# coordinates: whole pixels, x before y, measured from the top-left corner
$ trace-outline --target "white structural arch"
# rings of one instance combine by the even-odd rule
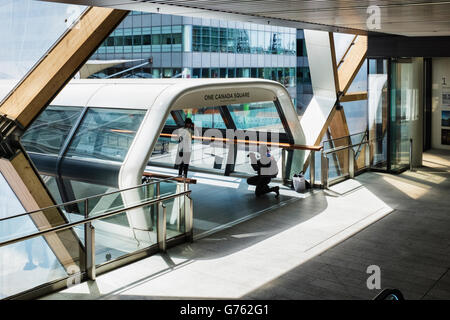
[[[130,79],[74,80],[70,82],[52,102],[51,105],[57,106],[141,110],[145,110],[145,115],[133,140],[123,162],[120,167],[117,186],[122,189],[140,185],[143,173],[168,117],[172,111],[191,108],[225,106],[236,104],[243,104],[255,102],[275,101],[280,118],[284,119],[284,126],[288,129],[294,144],[306,144],[305,135],[301,127],[296,110],[285,87],[277,82],[268,80],[248,78],[230,79],[181,79]],[[135,233],[144,233],[137,238],[147,238],[146,231],[152,229],[152,223],[139,209],[127,213],[128,220]],[[305,150],[295,150],[293,154],[291,171],[301,171],[305,160]],[[123,197],[124,202],[128,204],[137,202],[141,199],[137,191],[135,195],[128,191]]]

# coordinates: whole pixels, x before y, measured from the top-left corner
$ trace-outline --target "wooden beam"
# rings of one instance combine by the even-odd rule
[[[355,41],[358,35],[355,35],[347,49],[341,59],[337,67],[339,68],[343,62],[344,62],[345,58],[353,45],[355,44]]]
[[[337,105],[340,105],[340,102],[344,102],[360,100],[364,97],[364,94],[348,94],[346,98],[346,93],[365,60],[367,51],[367,37],[363,36],[356,36],[353,40],[340,62],[336,73],[334,74],[336,82],[338,82],[338,98]],[[331,117],[329,123],[329,128],[331,135],[334,140],[334,147],[338,147],[347,145],[351,143],[349,138],[338,139],[342,137],[347,137],[350,135],[344,109],[340,107]],[[337,152],[338,165],[342,173],[348,173],[348,151]],[[367,93],[365,93],[365,97],[367,100]]]
[[[318,136],[318,137],[315,142],[316,147],[317,146],[321,146],[320,145],[322,141],[323,137],[328,130],[331,122],[336,112],[336,107],[333,107],[333,108],[330,113]],[[307,172],[306,171],[310,163],[310,156],[309,154],[307,158],[305,161],[303,168],[303,172]]]
[[[330,131],[332,139],[334,139],[334,147],[338,147],[345,146],[351,144],[349,138],[341,138],[343,137],[347,137],[350,135],[345,115],[344,109],[338,109],[335,113],[330,124]],[[338,166],[342,173],[348,173],[348,150],[347,150],[337,152]]]
[[[346,56],[344,60],[340,66],[338,70],[338,75],[340,91],[344,96],[360,69],[366,58],[367,50],[367,36],[358,36],[355,41],[351,49]]]
[[[355,37],[338,65],[336,65],[336,55],[333,34],[329,33],[330,52],[332,61],[334,81],[336,89],[336,93],[338,98],[333,108],[327,118],[315,142],[315,145],[320,145],[324,135],[329,129],[333,139],[349,136],[349,131],[345,114],[343,109],[337,109],[341,101],[346,102],[350,99],[362,98],[364,95],[354,95],[350,94],[348,98],[344,98],[346,93],[365,60],[367,51],[367,36],[359,36]],[[339,165],[343,171],[348,170],[348,158],[343,154],[346,152],[341,152],[338,156]],[[348,139],[342,139],[335,142],[337,146],[348,144]],[[305,173],[309,165],[310,157],[308,156],[303,167]]]
[[[348,136],[349,132],[345,114],[343,109],[337,110],[335,106],[326,121],[315,143],[318,147],[321,143],[324,136],[328,129],[333,139],[341,137]],[[338,156],[341,169],[343,171],[346,166],[349,160],[345,160],[342,155],[346,152],[340,152]],[[348,139],[339,140],[335,143],[335,147],[347,145],[349,141]],[[310,156],[307,157],[302,171],[306,172],[310,162]]]
[[[5,98],[0,106],[0,115],[4,116],[15,123],[18,128],[26,129],[64,87],[98,47],[122,20],[127,15],[128,11],[94,7],[90,7],[82,15],[73,27],[69,29],[33,68],[23,80]],[[0,154],[0,170],[26,211],[32,211],[51,206],[55,203],[41,178],[23,149],[16,142],[13,146],[6,136],[2,143],[9,144],[12,154]],[[76,265],[82,270],[85,258],[83,245],[73,230],[65,230],[49,235],[45,235],[45,239],[59,261],[68,271],[74,270],[71,266]],[[29,216],[39,231],[58,226],[67,222],[63,213],[57,209],[50,209],[32,214]],[[15,139],[20,138],[20,133]]]
[[[365,166],[366,148],[368,147],[367,144],[364,144],[361,148],[359,156],[356,160],[355,163],[355,171],[357,171],[361,170],[366,167]]]
[[[366,92],[353,92],[351,93],[347,93],[343,96],[340,98],[340,102],[350,102],[354,101],[367,100],[368,98],[368,93]]]
[[[335,46],[334,37],[332,32],[329,32],[330,45],[331,55],[333,70],[333,75],[335,84],[336,96],[338,96],[338,92],[340,91],[338,73],[338,68],[336,58],[336,53]]]

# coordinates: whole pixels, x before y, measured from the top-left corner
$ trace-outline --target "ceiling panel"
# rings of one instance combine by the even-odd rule
[[[411,36],[427,36],[450,35],[450,1],[391,0],[376,1],[372,0],[307,0],[301,1],[293,0],[141,0],[52,0],[50,1],[113,7],[125,9],[173,14],[200,16],[206,16],[205,10],[208,10],[212,18],[229,19],[258,23],[269,23],[293,27],[357,33],[371,31]],[[377,5],[380,9],[380,14],[381,29],[370,30],[366,23],[369,16],[366,9],[371,5]]]

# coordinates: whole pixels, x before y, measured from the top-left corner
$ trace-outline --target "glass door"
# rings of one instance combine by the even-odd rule
[[[389,101],[388,78],[388,67],[389,63],[388,59],[369,59],[368,94],[368,118],[369,138],[372,142],[370,150],[370,162],[373,168],[384,170],[387,170],[388,158],[387,146],[388,144],[388,113]]]
[[[390,145],[389,149],[390,167],[388,170],[396,172],[409,167],[410,139],[410,133],[412,110],[414,102],[413,77],[413,65],[411,59],[399,59],[391,62],[391,70],[390,79],[391,83],[390,96],[390,102],[391,104],[389,118],[389,139]]]

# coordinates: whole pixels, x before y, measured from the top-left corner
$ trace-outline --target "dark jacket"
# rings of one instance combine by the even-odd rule
[[[270,162],[269,162],[265,164],[261,163],[261,160],[257,160],[257,163],[252,163],[252,168],[256,171],[257,171],[258,176],[266,176],[271,178],[275,178],[278,174],[278,167],[276,162],[274,158],[270,156]],[[267,168],[263,171],[262,168]]]

